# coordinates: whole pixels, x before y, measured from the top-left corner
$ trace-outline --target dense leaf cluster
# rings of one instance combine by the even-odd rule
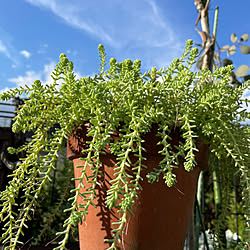
[[[164,148],[158,153],[163,156],[163,160],[147,176],[149,182],[153,183],[160,178],[164,179],[168,187],[172,186],[177,181],[175,176],[172,172],[178,162],[179,156],[184,156],[184,168],[189,172],[196,166],[195,157],[197,139],[209,144],[212,151],[219,159],[230,158],[234,163],[235,173],[240,172],[245,189],[244,197],[248,198],[249,192],[249,132],[246,125],[241,124],[249,115],[247,111],[241,108],[244,101],[242,97],[244,90],[249,89],[249,81],[235,89],[227,83],[232,71],[232,66],[217,69],[213,74],[205,69],[200,72],[193,72],[191,69],[195,62],[198,52],[196,48],[192,48],[192,40],[186,43],[185,51],[179,59],[175,59],[167,69],[159,69],[153,68],[147,72],[141,73],[141,63],[138,59],[133,62],[128,59],[122,62],[117,62],[114,58],[110,58],[109,67],[105,70],[106,61],[104,47],[99,45],[100,67],[100,72],[94,76],[77,79],[73,71],[73,65],[63,53],[60,57],[60,61],[51,76],[54,80],[53,84],[42,84],[38,79],[31,87],[27,86],[8,91],[0,96],[1,100],[7,100],[14,96],[25,94],[29,94],[29,98],[17,113],[13,127],[13,132],[24,131],[33,131],[34,135],[31,141],[18,149],[9,149],[13,152],[25,151],[27,156],[12,174],[12,179],[6,189],[0,194],[1,204],[0,218],[5,224],[2,239],[4,243],[8,243],[9,249],[16,249],[17,244],[31,212],[37,204],[43,185],[50,180],[49,176],[58,158],[58,152],[64,140],[74,129],[85,123],[91,124],[88,134],[92,138],[89,142],[89,147],[85,151],[85,160],[79,185],[72,192],[72,205],[67,210],[70,214],[64,225],[64,230],[60,232],[62,239],[57,249],[64,249],[71,229],[84,219],[88,212],[88,207],[94,205],[92,201],[96,196],[96,190],[101,167],[100,154],[104,152],[105,145],[109,144],[111,152],[117,156],[116,177],[107,193],[106,206],[110,209],[115,207],[121,214],[112,238],[106,240],[112,243],[110,249],[115,249],[123,231],[126,220],[127,213],[130,212],[140,190],[141,173],[146,166],[141,163],[145,160],[142,135],[150,131],[153,124],[158,124],[158,134],[161,139],[160,143]],[[175,127],[179,127],[184,141],[177,146],[178,150],[173,150],[170,144],[170,132]],[[120,140],[110,141],[111,134],[118,129],[121,133]],[[24,191],[23,202],[17,206],[16,200],[21,190]],[[137,156],[137,162],[131,167],[130,152]],[[92,185],[82,194],[80,190],[86,181]],[[92,173],[89,177],[85,171],[87,166],[91,166]],[[49,136],[50,129],[56,124],[60,126]],[[77,205],[77,199],[80,194],[83,201],[82,205]],[[221,166],[222,174],[227,172],[227,164]],[[132,168],[133,175],[127,173],[126,168]],[[48,153],[40,155],[41,151]]]

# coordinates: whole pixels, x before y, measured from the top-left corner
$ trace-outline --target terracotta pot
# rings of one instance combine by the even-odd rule
[[[132,211],[135,216],[128,215],[125,229],[125,233],[122,237],[119,249],[134,250],[183,250],[185,238],[191,213],[193,206],[199,174],[202,169],[207,167],[208,161],[208,146],[203,144],[198,144],[199,152],[196,156],[197,165],[192,172],[187,172],[184,168],[181,158],[178,169],[173,170],[177,177],[177,184],[169,189],[162,180],[153,184],[149,184],[146,178],[146,174],[159,164],[162,157],[157,153],[160,147],[157,143],[160,138],[156,136],[157,126],[154,125],[151,132],[146,134],[144,147],[148,152],[144,155],[148,159],[143,163],[148,167],[142,174],[143,180],[141,184],[143,191],[140,192]],[[109,247],[109,243],[104,243],[104,238],[111,238],[112,222],[117,221],[121,215],[114,209],[109,211],[105,206],[105,198],[106,192],[110,185],[109,181],[113,178],[115,161],[115,157],[111,154],[101,155],[101,161],[103,165],[102,171],[104,176],[100,181],[102,185],[97,188],[98,197],[94,202],[98,207],[89,206],[89,213],[86,217],[86,221],[79,225],[80,250],[103,250]],[[79,159],[81,155],[81,150],[87,146],[86,141],[86,126],[83,129],[75,131],[68,141],[68,158],[74,162],[74,166],[82,165],[84,162]],[[172,144],[176,144],[180,139],[179,133],[175,131],[171,135],[172,139]],[[75,177],[79,177],[81,169],[75,167]],[[132,163],[137,159],[132,157]],[[79,198],[77,203],[81,203],[81,198]]]

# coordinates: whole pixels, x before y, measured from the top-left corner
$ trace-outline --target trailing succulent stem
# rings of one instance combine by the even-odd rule
[[[32,220],[31,215],[39,201],[39,196],[46,183],[50,181],[50,172],[55,168],[59,150],[73,130],[85,124],[89,124],[88,137],[88,148],[83,151],[85,155],[80,177],[73,180],[79,183],[72,191],[71,206],[64,211],[70,214],[65,221],[63,231],[57,234],[62,238],[56,249],[65,249],[71,230],[86,219],[89,206],[95,206],[94,201],[97,196],[97,189],[103,176],[100,170],[102,166],[100,155],[104,153],[107,144],[111,153],[116,157],[115,176],[106,195],[106,206],[110,209],[117,209],[121,216],[114,224],[116,228],[112,231],[112,238],[106,239],[110,244],[109,249],[117,249],[123,233],[128,213],[132,213],[132,209],[141,190],[142,173],[147,166],[143,165],[145,154],[143,135],[150,131],[155,123],[158,127],[158,134],[162,148],[158,153],[162,156],[161,162],[147,173],[147,180],[153,185],[162,177],[169,188],[179,181],[173,170],[178,167],[179,159],[183,159],[185,170],[190,171],[196,167],[195,155],[198,139],[204,143],[209,144],[215,158],[222,159],[226,164],[218,166],[225,186],[222,200],[230,190],[226,178],[231,178],[234,174],[241,175],[241,181],[244,186],[243,198],[247,208],[249,193],[249,128],[242,123],[250,116],[247,110],[241,108],[244,102],[242,98],[243,92],[249,88],[249,81],[235,89],[227,82],[233,70],[231,66],[217,69],[213,74],[205,69],[200,72],[192,72],[191,68],[197,58],[198,50],[192,47],[192,41],[188,40],[182,57],[174,60],[168,68],[158,69],[154,68],[142,74],[140,60],[117,62],[114,58],[110,59],[109,68],[105,70],[106,66],[105,51],[103,45],[99,45],[100,72],[93,76],[77,79],[73,71],[73,65],[63,53],[60,57],[60,61],[51,75],[54,81],[52,84],[44,84],[37,80],[31,85],[8,91],[0,95],[0,99],[5,101],[18,95],[27,94],[29,98],[18,111],[12,131],[33,132],[32,140],[17,149],[10,148],[10,152],[15,153],[23,151],[26,155],[11,175],[11,179],[5,191],[0,193],[1,207],[0,216],[4,231],[1,239],[8,249],[16,249],[27,220]],[[173,147],[171,143],[171,132],[177,128],[181,133],[181,140]],[[119,133],[119,140],[110,140],[115,131]],[[136,158],[137,162],[131,162],[131,154]],[[89,167],[92,173],[88,176],[86,171]],[[81,196],[82,204],[76,203]],[[221,218],[225,220],[224,211]]]

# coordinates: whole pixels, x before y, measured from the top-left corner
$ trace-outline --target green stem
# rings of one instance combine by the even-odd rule
[[[218,159],[215,159],[213,162],[214,167],[213,174],[213,181],[214,195],[215,209],[216,215],[216,219],[218,220],[221,214],[222,208],[221,189],[221,188],[220,184],[218,175],[219,177],[218,171],[219,163]],[[221,249],[225,249],[226,245],[225,227],[224,226],[219,228],[219,233],[218,238],[219,236],[219,242]]]
[[[205,226],[203,222],[202,216],[199,205],[196,197],[195,201],[195,205],[197,209],[199,218],[201,223],[202,231],[204,235],[204,242],[207,249],[208,250],[209,250],[209,247],[207,239],[205,230]]]
[[[214,39],[212,48],[211,49],[212,54],[211,57],[210,67],[211,73],[213,70],[214,54],[215,49],[216,37],[217,33],[218,21],[219,8],[217,5],[215,12],[214,18],[213,33],[213,39]]]
[[[203,220],[202,215],[202,213],[200,217],[199,215],[198,208],[196,205],[196,215],[195,220],[196,218],[195,233],[195,249],[198,250],[199,246],[199,242],[200,226],[200,225]],[[204,173],[205,172],[201,171],[198,182],[197,193],[196,198],[197,196],[197,201],[200,208],[201,208],[202,193],[204,177]]]

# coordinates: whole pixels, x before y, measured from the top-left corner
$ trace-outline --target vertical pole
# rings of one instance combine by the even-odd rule
[[[200,220],[200,223],[201,227],[204,237],[204,248],[205,250],[205,246],[207,250],[209,250],[209,247],[206,234],[205,230],[205,226],[202,219],[202,215],[200,209],[197,199],[195,199],[195,203],[197,210],[198,214],[196,215],[199,216]]]
[[[216,158],[214,158],[213,162],[212,160],[213,168],[213,187],[214,193],[215,211],[217,220],[220,216],[222,211],[222,205],[221,190],[221,186],[218,173],[218,168],[220,168],[219,164],[220,164],[219,160]],[[219,247],[222,249],[226,249],[226,244],[227,244],[225,232],[226,230],[225,225],[223,225],[223,226],[219,228]]]
[[[213,183],[214,197],[215,207],[216,215],[218,216],[220,214],[221,206],[221,192],[219,179],[217,173],[216,169],[217,170],[219,166],[218,159],[214,159],[212,163],[213,165],[214,170],[213,171]]]
[[[235,175],[233,180],[234,184],[234,192],[235,196],[234,194],[235,203],[235,207],[236,223],[236,228],[237,240],[237,244],[239,240],[239,238],[238,234],[239,235],[238,220],[238,215],[237,200],[237,184],[236,177]]]
[[[212,54],[211,56],[210,69],[212,73],[213,70],[214,54],[215,48],[216,38],[217,34],[218,20],[219,11],[219,7],[217,6],[215,10],[214,20],[213,31],[213,45],[211,49]]]
[[[220,216],[222,208],[221,191],[221,187],[220,185],[218,173],[219,161],[220,160],[216,159],[212,162],[213,166],[214,164],[213,177],[214,195],[215,207],[217,219]],[[218,20],[219,8],[217,5],[215,12],[214,18],[213,33],[213,45],[211,51],[212,55],[211,56],[210,69],[212,73],[213,70],[214,55],[216,39],[217,34]],[[223,244],[219,247],[226,247],[226,243],[225,228],[221,228],[220,231],[220,244]]]
[[[199,244],[200,228],[201,220],[203,220],[199,218],[198,212],[198,208],[196,205],[195,208],[195,214],[196,212],[195,221],[195,250],[198,250],[199,248]],[[204,173],[205,172],[201,171],[198,182],[197,193],[197,202],[200,209],[202,206],[202,193],[204,178]]]
[[[196,26],[200,18],[201,22],[202,32],[197,31],[201,36],[204,46],[204,50],[208,50],[205,55],[203,59],[202,68],[209,68],[211,72],[213,71],[213,67],[214,55],[216,39],[217,32],[218,22],[219,7],[216,7],[214,19],[213,32],[213,36],[211,40],[210,33],[209,25],[208,12],[208,8],[210,1],[211,0],[203,0],[201,1],[195,0],[195,4],[200,14],[198,20],[197,18]],[[197,215],[198,211],[197,211],[200,206],[201,208],[201,191],[197,191],[197,200],[199,200],[197,205],[196,212],[196,243],[195,248],[198,249],[199,247],[199,230],[200,226],[202,223],[202,218]],[[217,174],[215,170],[213,172],[213,176],[215,180],[214,185],[214,196],[217,204],[218,200],[219,202],[220,191],[221,191],[218,183],[216,182],[217,178]],[[203,176],[201,176],[199,182],[200,182],[198,188],[203,186]],[[200,8],[200,2],[202,2],[202,9],[198,9],[198,5]],[[202,34],[205,33],[206,37],[206,39],[200,34]],[[205,226],[204,228],[203,227],[205,233]],[[211,45],[212,42],[212,47]]]

